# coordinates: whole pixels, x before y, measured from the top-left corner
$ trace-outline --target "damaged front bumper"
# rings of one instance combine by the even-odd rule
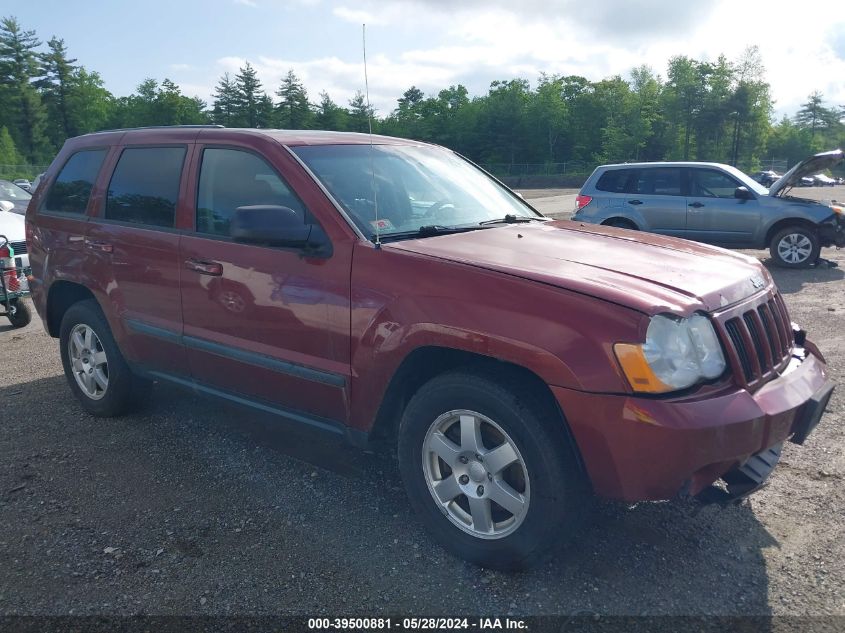
[[[593,394],[557,387],[551,388],[566,416],[594,491],[600,496],[629,502],[697,497],[725,502],[743,498],[763,486],[779,458],[779,447],[789,439],[800,444],[819,422],[833,389],[824,360],[815,345],[800,330],[795,332],[795,341],[790,362],[780,375],[753,391],[729,385],[713,385],[676,398],[653,398],[630,395]],[[715,481],[724,494],[709,491]]]
[[[781,457],[783,441],[753,455],[744,462],[721,476],[720,481],[706,488],[695,496],[695,499],[703,503],[716,503],[724,505],[732,503],[737,503],[766,485],[768,479]],[[826,383],[804,404],[800,414],[793,425],[794,432],[789,441],[801,445],[818,424],[827,406],[834,388],[833,383]]]

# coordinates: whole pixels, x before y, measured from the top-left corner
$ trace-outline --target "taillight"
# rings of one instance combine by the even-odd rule
[[[576,198],[576,210],[580,210],[588,205],[592,200],[592,196],[582,195],[579,194]]]

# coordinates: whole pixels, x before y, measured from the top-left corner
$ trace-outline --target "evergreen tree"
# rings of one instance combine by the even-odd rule
[[[232,124],[237,127],[258,127],[262,117],[262,109],[266,109],[266,101],[262,102],[262,97],[266,96],[262,89],[262,85],[257,76],[257,72],[247,61],[244,67],[240,68],[235,78],[234,113]]]
[[[276,94],[280,99],[277,108],[277,121],[280,128],[287,129],[304,129],[309,128],[313,117],[306,90],[291,68],[282,81],[281,85]]]
[[[809,129],[810,133],[811,145],[815,139],[816,133],[820,130],[826,128],[833,122],[839,118],[834,111],[825,107],[823,95],[820,91],[814,91],[808,98],[807,102],[803,104],[795,116],[795,120],[799,127]]]
[[[0,129],[0,166],[7,166],[18,165],[23,162],[17,151],[13,140],[7,128],[5,126]]]
[[[368,132],[370,128],[370,119],[375,117],[375,112],[372,107],[367,105],[366,98],[363,92],[357,90],[355,94],[349,102],[348,119],[348,126],[350,131],[359,132]]]
[[[66,47],[63,39],[52,37],[48,43],[49,51],[41,56],[45,77],[36,84],[42,91],[43,99],[48,110],[48,116],[51,122],[49,133],[54,145],[59,146],[66,138],[77,135],[77,131],[72,127],[71,122],[72,117],[69,111],[69,95],[72,89],[72,81],[78,67],[74,65],[77,59],[69,59]]]
[[[231,80],[228,72],[222,76],[215,89],[213,106],[211,116],[214,123],[226,126],[232,126],[236,115],[237,101],[237,87],[234,81]]]
[[[41,44],[33,31],[23,31],[14,16],[0,20],[0,84],[6,85],[4,105],[7,110],[3,114],[3,124],[7,125],[16,145],[27,160],[36,163],[48,162],[52,152],[45,134],[46,114],[40,95],[33,84],[43,73],[36,50]]]
[[[321,100],[317,107],[314,121],[317,129],[342,131],[347,129],[347,111],[343,108],[337,105],[324,90],[321,94]]]

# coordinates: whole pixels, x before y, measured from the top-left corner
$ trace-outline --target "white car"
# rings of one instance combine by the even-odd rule
[[[836,180],[823,174],[817,174],[812,177],[815,185],[818,186],[833,186],[837,184]]]
[[[25,220],[24,216],[11,211],[13,204],[7,201],[0,200],[0,234],[7,238],[14,252],[14,260],[16,268],[25,268],[29,267],[29,258],[28,258],[25,232]]]

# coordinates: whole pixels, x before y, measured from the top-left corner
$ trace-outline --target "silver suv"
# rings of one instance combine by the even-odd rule
[[[716,163],[682,162],[662,162],[607,165],[598,167],[587,180],[577,198],[577,210],[572,220],[639,230],[685,238],[732,248],[768,248],[776,264],[794,268],[806,267],[816,262],[823,246],[845,246],[845,210],[842,205],[789,196],[789,192],[805,175],[823,171],[843,161],[843,151],[836,150],[819,154],[799,163],[767,189],[734,167]]]

